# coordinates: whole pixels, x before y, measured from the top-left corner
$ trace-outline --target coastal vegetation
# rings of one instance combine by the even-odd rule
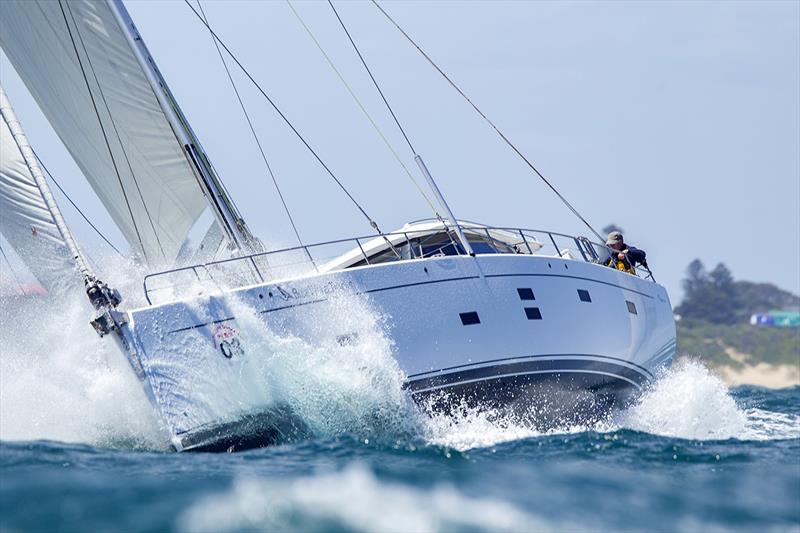
[[[774,310],[790,310],[797,311],[800,307],[800,297],[769,283],[759,283],[735,280],[731,272],[724,264],[720,263],[709,272],[698,258],[689,264],[683,286],[685,293],[683,301],[676,307],[678,355],[699,358],[712,367],[728,367],[737,369],[758,364],[800,366],[800,328],[782,328],[751,325],[750,318],[753,314],[764,313]]]

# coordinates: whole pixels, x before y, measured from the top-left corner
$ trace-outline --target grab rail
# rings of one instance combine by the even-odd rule
[[[373,256],[371,262],[362,242],[380,239],[389,242],[394,254],[394,260],[412,260],[447,255],[467,255],[459,243],[449,238],[444,241],[429,242],[442,234],[441,229],[428,228],[362,236],[291,247],[167,270],[146,275],[143,281],[143,287],[147,303],[152,305],[151,295],[197,282],[209,281],[222,290],[221,278],[213,276],[212,271],[224,271],[226,281],[224,288],[233,288],[266,282],[271,279],[277,279],[281,269],[286,269],[288,274],[298,275],[298,266],[305,265],[310,266],[309,273],[316,272],[323,261],[328,261],[358,252],[351,258],[365,265],[387,262]],[[603,263],[615,253],[603,243],[594,242],[585,237],[579,237],[543,230],[508,227],[484,226],[464,221],[462,228],[471,244],[485,244],[496,254],[518,254],[552,256],[546,249],[549,242],[556,257],[599,264]],[[317,251],[325,247],[340,246],[351,242],[350,248],[325,257],[312,255],[312,249]],[[153,286],[151,282],[163,278],[173,278],[186,273],[190,278],[184,282]],[[656,281],[647,265],[637,266],[633,275],[647,280]],[[277,259],[297,252],[303,259],[292,262],[278,264]],[[400,254],[398,250],[406,251],[406,243],[408,253],[407,257]],[[453,231],[450,225],[445,225],[448,234]],[[379,257],[386,251],[382,248],[377,251]],[[397,236],[404,239],[392,242]],[[227,268],[236,265],[234,270]]]

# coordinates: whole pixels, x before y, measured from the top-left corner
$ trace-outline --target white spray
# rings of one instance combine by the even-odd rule
[[[4,297],[0,311],[0,440],[31,440],[40,439],[87,443],[103,446],[141,447],[158,449],[166,447],[166,439],[160,431],[152,409],[131,369],[111,339],[100,339],[89,324],[92,310],[78,285],[73,292],[56,297]],[[137,276],[125,276],[132,268],[109,259],[105,263],[114,267],[114,279],[133,279]],[[136,293],[132,287],[125,293]]]
[[[348,433],[368,436],[377,433],[387,434],[400,429],[408,419],[408,400],[402,388],[404,377],[393,356],[393,346],[384,318],[372,308],[368,299],[342,287],[328,294],[325,302],[306,307],[292,317],[293,331],[303,330],[303,338],[285,329],[269,315],[260,314],[233,296],[227,297],[226,306],[235,317],[241,341],[246,348],[249,361],[247,382],[256,383],[250,394],[255,398],[238,398],[243,404],[254,403],[268,397],[272,403],[289,406],[315,436],[332,436]]]
[[[227,301],[254,362],[247,369],[252,387],[242,387],[237,401],[243,404],[265,398],[290,406],[315,436],[328,437],[346,434],[395,440],[408,438],[462,450],[538,436],[542,433],[495,413],[477,410],[461,410],[457,417],[421,415],[402,389],[403,375],[394,359],[390,322],[371,306],[369,300],[344,289],[329,294],[327,304],[308,307],[294,318],[305,321],[306,334],[301,337],[287,332],[232,296]],[[56,306],[44,299],[6,300],[0,314],[0,440],[48,439],[97,445],[165,449],[168,441],[140,385],[113,342],[96,337],[88,324],[90,309],[78,291]],[[798,437],[798,417],[738,407],[726,386],[700,363],[688,362],[666,372],[633,407],[599,426],[563,428],[548,433],[573,433],[587,430],[612,431],[623,428],[688,439],[761,439]],[[135,285],[122,288],[128,305],[136,305],[142,289]],[[119,267],[109,279],[141,280],[141,272],[123,276],[124,268]],[[344,331],[352,333],[346,340],[335,335]]]

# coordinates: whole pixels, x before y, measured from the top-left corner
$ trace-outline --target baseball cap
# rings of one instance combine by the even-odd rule
[[[617,231],[614,231],[609,234],[607,239],[606,244],[610,246],[616,244],[623,242],[623,236],[621,232]]]

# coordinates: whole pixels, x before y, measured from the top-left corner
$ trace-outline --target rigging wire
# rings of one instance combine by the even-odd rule
[[[48,169],[37,153],[31,148],[39,164],[51,180],[81,216],[87,223],[102,239],[109,246],[121,257],[125,257],[110,241],[90,220],[71,198]]]
[[[409,147],[412,153],[415,158],[419,156],[385,95],[351,35],[331,0],[327,0],[330,6],[369,76]],[[433,205],[418,184],[412,177],[412,180],[431,208],[439,222],[446,228],[446,223],[438,211]],[[449,230],[447,234],[455,249],[458,249],[458,245],[452,234]]]
[[[245,106],[215,36],[211,32],[212,40],[222,63],[249,127],[278,195],[300,246],[304,246],[298,230],[281,190],[278,184],[274,173],[269,163],[264,150]],[[209,21],[199,0],[196,1],[205,22]]]
[[[0,246],[0,252],[5,260],[9,267],[9,271],[11,272],[12,277],[18,286],[20,291],[21,291],[22,295],[27,295],[27,294],[22,285],[15,271],[1,244]]]
[[[409,138],[375,78],[356,44],[331,0],[327,1],[349,40],[382,99],[403,136],[411,151],[414,155],[418,155]]]
[[[432,211],[440,218],[436,209],[424,191],[400,157],[394,148],[360,100],[326,52],[311,30],[294,7],[290,0],[285,1],[293,13],[324,57],[331,68],[354,100],[365,116],[394,157],[401,166],[418,191],[423,197]],[[410,142],[401,127],[400,129],[409,144]],[[356,47],[356,51],[361,58],[361,55]],[[345,31],[349,38],[349,34],[345,27]],[[367,70],[372,78],[372,75],[367,67]],[[382,91],[380,96],[384,97]],[[412,153],[414,151],[412,145]],[[363,64],[363,57],[361,59]]]
[[[159,235],[142,194],[141,189],[124,146],[115,121],[98,78],[78,25],[75,20],[71,7],[67,3],[67,8],[75,26],[77,35],[82,47],[102,100],[107,112],[116,137],[124,157],[141,202],[162,256],[166,260],[167,256],[163,248]],[[113,160],[113,157],[109,146],[109,152]],[[101,121],[99,114],[97,120]],[[132,211],[130,216],[133,218]]]
[[[129,200],[122,181],[121,176],[111,149],[109,141],[99,113],[95,99],[93,94],[76,44],[61,0],[59,0],[59,5],[76,55],[95,113],[97,117],[104,140],[123,194],[124,200],[132,221],[134,229],[145,259],[147,261],[147,254],[144,247],[143,242],[130,205]]]
[[[605,240],[556,188],[550,182],[531,162],[503,133],[477,106],[455,83],[408,34],[403,29],[383,8],[376,0],[370,0],[377,8],[400,32],[419,52],[445,79],[497,133],[506,144],[511,148],[558,197],[572,212],[576,216],[588,227],[597,238],[603,241]]]
[[[367,220],[373,229],[380,235],[381,231],[377,223],[372,219],[339,179],[326,164],[296,128],[244,66],[237,57],[191,4],[188,0],[184,0],[184,2],[207,28],[211,34],[256,88],[309,151],[328,174]]]

